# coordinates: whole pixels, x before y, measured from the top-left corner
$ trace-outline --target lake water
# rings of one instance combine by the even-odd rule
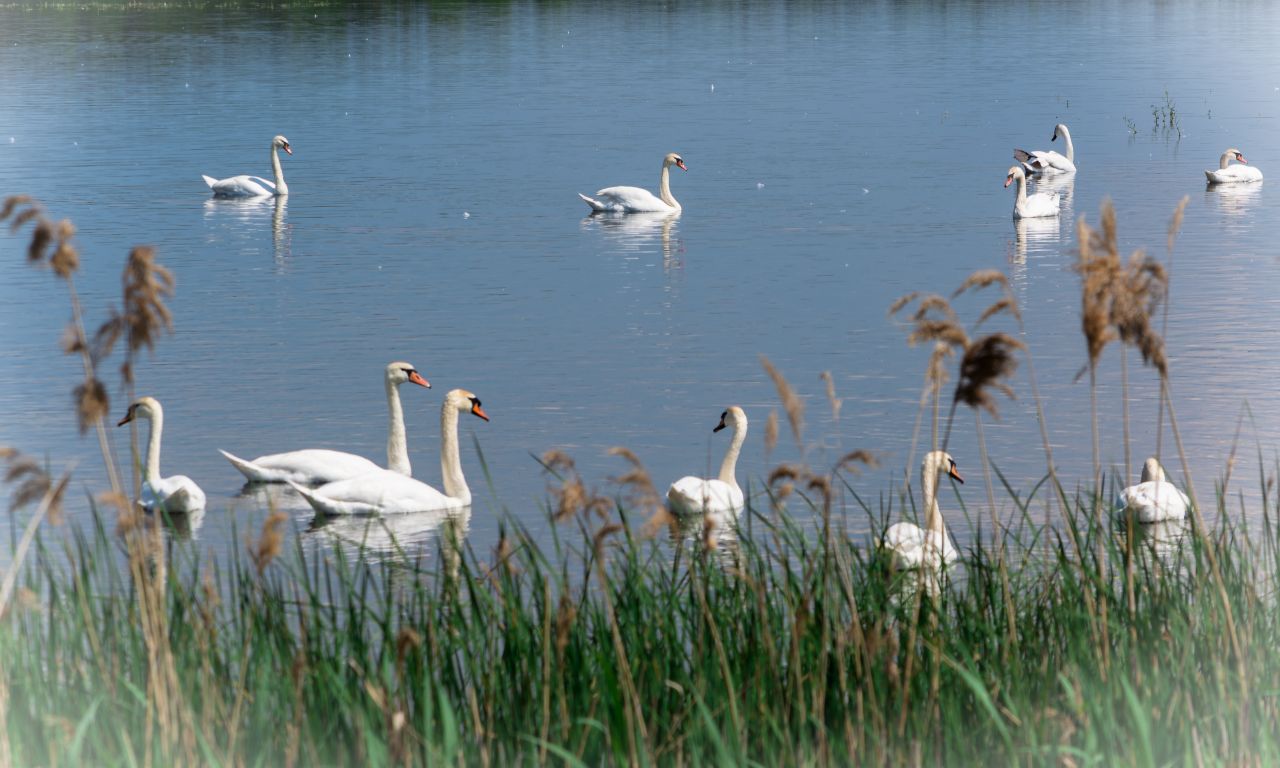
[[[710,433],[726,405],[741,405],[753,423],[737,476],[757,479],[798,452],[786,431],[766,465],[762,427],[779,398],[759,359],[766,354],[806,399],[805,452],[818,467],[854,447],[881,451],[887,465],[852,482],[874,500],[907,465],[928,349],[908,348],[886,307],[914,290],[950,294],[973,270],[999,268],[1011,279],[1024,314],[1057,463],[1068,486],[1090,475],[1089,395],[1076,275],[1071,270],[1075,220],[1114,200],[1125,253],[1144,246],[1163,259],[1166,225],[1180,198],[1190,197],[1173,264],[1168,336],[1178,416],[1201,500],[1210,501],[1246,399],[1257,429],[1246,419],[1237,488],[1256,499],[1257,444],[1270,466],[1280,441],[1276,179],[1244,189],[1206,189],[1203,173],[1231,146],[1270,176],[1280,174],[1274,121],[1280,114],[1280,6],[1267,3],[1073,2],[1031,3],[623,3],[253,4],[3,5],[0,17],[0,192],[32,194],[76,225],[85,268],[76,281],[93,327],[119,299],[119,271],[132,244],[152,243],[180,283],[171,303],[175,330],[137,370],[138,389],[167,408],[162,473],[192,476],[210,497],[196,539],[214,551],[239,546],[230,529],[262,518],[262,497],[241,496],[242,479],[214,448],[247,457],[305,447],[334,447],[385,461],[384,365],[410,361],[434,386],[402,391],[415,476],[439,487],[439,403],[456,386],[477,393],[492,421],[462,420],[463,463],[475,496],[468,541],[481,554],[498,539],[497,504],[540,531],[546,479],[530,454],[563,449],[599,487],[626,468],[607,448],[633,448],[661,488],[680,476],[717,470],[729,435]],[[106,488],[96,440],[79,438],[69,397],[81,369],[55,347],[70,310],[61,284],[24,264],[24,237],[0,237],[0,439],[59,467],[79,459],[77,490]],[[1070,126],[1080,166],[1059,220],[1015,225],[1005,177],[1014,149],[1046,149],[1057,122]],[[1046,470],[1025,364],[985,435],[989,454],[1016,487],[1035,482]],[[577,194],[624,183],[657,190],[660,160],[678,151],[690,170],[672,170],[681,216],[593,218]],[[268,143],[283,133],[295,152],[283,159],[288,201],[213,201],[200,175],[270,174]],[[1155,448],[1158,380],[1130,354],[1134,471]],[[1102,452],[1109,466],[1123,466],[1119,352],[1112,344],[1099,369]],[[949,446],[968,482],[961,491],[971,511],[986,503],[973,417],[961,410]],[[819,374],[831,371],[844,406],[835,421]],[[1182,136],[1152,118],[1167,96],[1175,106]],[[968,534],[954,498],[944,494],[943,509],[962,541]],[[312,515],[291,493],[281,496],[303,530]],[[955,302],[969,323],[994,296]],[[496,494],[489,492],[470,439],[483,448]],[[1162,454],[1171,469],[1179,467],[1167,427]],[[850,507],[849,528],[865,532],[868,518]],[[128,404],[115,395],[112,425]]]

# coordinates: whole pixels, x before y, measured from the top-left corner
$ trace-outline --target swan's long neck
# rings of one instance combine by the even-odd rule
[[[457,431],[459,411],[456,406],[446,401],[441,410],[441,462],[444,490],[446,495],[452,498],[463,500],[466,505],[470,505],[471,495],[463,474],[460,459]]]
[[[159,482],[161,478],[159,469],[161,445],[161,438],[163,427],[163,411],[152,408],[150,420],[150,428],[145,466],[144,471],[146,481],[151,484]]]
[[[1220,169],[1226,169],[1232,156],[1232,152],[1228,151],[1222,154],[1220,161]]]
[[[1068,130],[1064,127],[1062,133],[1066,146],[1066,150],[1065,154],[1068,161],[1074,163],[1074,153],[1072,140]]]
[[[271,152],[272,168],[277,195],[288,195],[289,191],[284,179],[282,168],[278,155],[278,150],[273,142]]]
[[[389,421],[387,451],[387,468],[391,471],[407,476],[413,476],[407,450],[407,440],[398,385],[389,379],[385,382],[389,413]]]
[[[938,467],[937,460],[930,455],[925,461],[921,471],[921,485],[924,496],[926,529],[944,534],[941,514],[937,501],[937,489]]]
[[[721,481],[736,489],[740,488],[736,481],[736,464],[742,447],[746,439],[747,425],[740,423],[735,423],[733,439],[723,461],[719,477]]]
[[[1025,175],[1018,175],[1016,178],[1018,186],[1017,198],[1016,199],[1015,206],[1020,208],[1026,204],[1027,198],[1027,183]]]
[[[660,189],[660,197],[665,203],[674,208],[679,208],[680,206],[671,193],[669,184],[670,170],[670,166],[664,163],[661,174]]]

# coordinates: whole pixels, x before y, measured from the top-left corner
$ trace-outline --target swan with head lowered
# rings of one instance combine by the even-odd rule
[[[160,476],[159,465],[164,415],[160,403],[152,397],[143,397],[132,403],[126,415],[117,423],[118,427],[137,419],[148,419],[150,423],[150,433],[148,439],[142,487],[138,501],[148,512],[160,508],[169,513],[186,513],[205,509],[206,495],[199,486],[188,477],[180,475],[164,478]]]
[[[1118,504],[1122,511],[1131,510],[1135,513],[1135,519],[1141,523],[1153,523],[1172,520],[1180,520],[1186,517],[1190,504],[1188,497],[1172,483],[1168,482],[1158,461],[1153,457],[1145,460],[1140,484],[1127,487],[1120,493]]]
[[[284,196],[289,194],[289,189],[284,180],[282,169],[277,150],[283,148],[287,153],[292,154],[289,142],[284,136],[277,135],[273,138],[271,148],[271,158],[274,182],[255,176],[241,175],[219,180],[207,175],[202,176],[204,180],[216,196],[225,197],[252,197],[277,195]]]
[[[661,173],[660,196],[655,196],[647,190],[637,187],[621,186],[602,189],[595,194],[603,200],[594,199],[578,193],[580,197],[596,212],[662,212],[681,211],[681,206],[670,193],[669,168],[675,166],[688,170],[680,156],[672,152],[664,158]]]
[[[1065,156],[1055,151],[1036,151],[1028,152],[1018,149],[1014,150],[1015,158],[1023,165],[1027,172],[1051,174],[1075,172],[1073,144],[1067,127],[1063,124],[1057,124],[1051,141],[1055,140],[1060,136],[1064,138],[1066,152]]]
[[[733,437],[721,467],[719,478],[706,480],[693,476],[687,476],[678,480],[670,486],[667,496],[673,511],[694,514],[698,513],[717,514],[735,513],[743,507],[744,495],[736,480],[736,463],[747,434],[748,421],[742,409],[732,405],[723,412],[719,423],[712,432],[718,432],[728,427],[734,428]]]
[[[319,484],[352,478],[381,468],[370,460],[354,454],[325,449],[306,449],[296,451],[259,457],[249,462],[224,451],[218,450],[251,482],[293,482],[305,484]],[[407,476],[411,475],[405,428],[398,387],[407,382],[430,388],[430,384],[422,378],[411,364],[396,361],[386,367],[384,377],[389,413],[389,431],[387,447],[388,470]]]
[[[1052,217],[1059,215],[1060,205],[1060,196],[1056,193],[1051,195],[1039,193],[1028,196],[1026,192],[1027,185],[1025,173],[1021,167],[1015,166],[1009,169],[1005,186],[1006,188],[1016,180],[1018,190],[1013,213],[1014,219]]]
[[[937,485],[940,474],[946,474],[963,484],[963,480],[958,473],[956,463],[948,453],[941,451],[934,451],[925,455],[921,470],[921,481],[925,510],[925,529],[908,522],[897,523],[886,530],[881,547],[892,555],[893,567],[897,570],[925,569],[935,571],[940,569],[942,564],[954,562],[959,556],[946,533],[937,501]]]
[[[1253,182],[1262,180],[1263,176],[1260,170],[1255,167],[1249,166],[1239,151],[1235,149],[1227,149],[1220,158],[1220,168],[1215,171],[1204,171],[1209,183]],[[1244,165],[1229,165],[1230,159],[1235,159]]]
[[[470,392],[456,389],[448,393],[441,410],[441,459],[444,493],[412,478],[387,470],[378,470],[350,479],[326,484],[312,490],[290,481],[291,486],[308,501],[316,513],[327,515],[359,515],[409,513],[435,511],[455,511],[471,506],[471,495],[462,472],[457,435],[459,413],[468,412],[488,421],[478,398]]]

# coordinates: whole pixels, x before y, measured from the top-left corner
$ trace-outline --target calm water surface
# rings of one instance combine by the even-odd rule
[[[1056,460],[1069,483],[1090,473],[1089,401],[1076,278],[1070,269],[1075,220],[1114,200],[1125,253],[1144,246],[1163,258],[1167,220],[1181,197],[1191,196],[1175,256],[1168,330],[1177,412],[1201,499],[1211,498],[1245,400],[1245,500],[1256,498],[1256,445],[1270,463],[1280,442],[1277,313],[1280,151],[1274,121],[1280,113],[1280,7],[1267,3],[1033,3],[567,4],[296,5],[271,9],[154,4],[120,7],[15,5],[0,7],[0,192],[32,194],[78,226],[85,267],[77,282],[92,326],[119,300],[119,274],[130,245],[152,243],[178,278],[173,332],[138,369],[138,393],[156,396],[167,408],[162,473],[192,476],[210,497],[194,537],[214,551],[237,546],[230,527],[261,519],[264,496],[241,495],[242,479],[214,448],[247,457],[305,447],[334,447],[385,461],[386,415],[381,369],[394,359],[414,363],[434,388],[403,390],[414,476],[439,486],[439,406],[446,391],[459,386],[478,394],[493,421],[462,420],[463,462],[476,499],[468,527],[471,547],[486,553],[498,537],[497,504],[539,531],[546,480],[529,454],[560,448],[600,487],[624,466],[604,452],[617,444],[636,450],[661,488],[677,477],[717,469],[729,436],[710,433],[725,405],[742,405],[753,423],[738,478],[764,475],[763,424],[779,400],[759,361],[766,354],[806,398],[805,453],[818,466],[855,447],[883,452],[887,467],[853,481],[874,500],[907,465],[927,350],[907,347],[886,307],[914,290],[950,294],[972,270],[998,268],[1011,278],[1025,316]],[[76,459],[82,488],[105,488],[95,440],[79,438],[69,400],[80,366],[55,348],[70,311],[60,284],[23,264],[23,238],[0,236],[0,440],[59,466]],[[1058,221],[1013,222],[1013,190],[1002,187],[1014,148],[1047,149],[1056,122],[1071,127],[1079,168]],[[1017,488],[1046,471],[1025,365],[985,436],[990,455]],[[690,168],[671,179],[682,215],[591,218],[576,194],[623,183],[656,190],[661,157],[676,151]],[[289,137],[288,201],[213,201],[199,176],[270,175],[268,144],[275,133]],[[1103,458],[1123,466],[1119,355],[1113,344],[1099,370]],[[1135,468],[1156,449],[1156,377],[1130,366]],[[972,414],[959,412],[949,447],[969,481],[961,491],[972,510],[986,500]],[[1205,189],[1203,173],[1231,146],[1271,178],[1247,189]],[[1151,110],[1167,95],[1176,105],[1182,136],[1155,126]],[[313,516],[294,494],[276,492],[304,531]],[[831,371],[844,406],[835,420],[819,377]],[[993,296],[955,302],[970,323]],[[436,527],[429,519],[396,532],[422,542]],[[967,532],[954,497],[943,505],[962,542]],[[470,435],[483,449],[495,490],[489,492]],[[798,458],[785,433],[770,461]],[[867,531],[867,515],[850,510],[850,529]],[[1167,427],[1162,454],[1177,467]],[[115,396],[112,424],[127,404]]]

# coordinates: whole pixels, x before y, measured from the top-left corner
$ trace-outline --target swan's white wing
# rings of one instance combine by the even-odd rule
[[[720,513],[734,511],[741,508],[744,502],[742,491],[719,480],[705,480],[692,476],[688,476],[677,481],[671,485],[667,495],[672,506],[677,512],[698,513]]]
[[[1055,151],[1035,151],[1031,153],[1035,158],[1040,170],[1051,173],[1054,172],[1067,173],[1074,172],[1076,169],[1072,161]]]
[[[310,485],[326,483],[349,479],[381,469],[378,465],[366,458],[348,453],[324,449],[306,449],[297,451],[259,457],[251,461],[243,460],[224,451],[219,451],[251,482],[283,482],[290,481]]]
[[[894,567],[901,570],[919,568],[928,562],[930,567],[937,568],[940,554],[941,560],[949,563],[958,559],[958,553],[946,535],[931,531],[926,531],[911,523],[903,522],[891,526],[884,534],[883,547],[894,552]]]
[[[242,197],[267,196],[275,194],[275,184],[262,178],[244,175],[209,182],[211,177],[204,176],[206,182],[216,195],[231,197]]]
[[[162,506],[168,513],[183,513],[203,509],[206,503],[206,496],[196,483],[186,476],[177,475],[168,478],[164,478],[153,484],[145,482],[140,500],[145,508],[152,511]]]
[[[312,490],[292,482],[288,483],[305,497],[316,511],[325,514],[389,514],[451,510],[469,505],[470,499],[451,498],[420,481],[386,470],[380,469],[352,479],[329,483]]]
[[[1216,171],[1205,171],[1210,181],[1217,183],[1224,183],[1258,181],[1262,180],[1262,174],[1260,170],[1254,167],[1245,165],[1232,165]]]
[[[638,187],[620,186],[601,189],[596,193],[597,197],[603,198],[604,210],[623,212],[670,211],[677,210],[649,191]]]
[[[1166,481],[1148,481],[1124,489],[1120,495],[1120,506],[1134,511],[1139,522],[1147,523],[1185,518],[1190,505],[1189,499],[1173,484]]]

